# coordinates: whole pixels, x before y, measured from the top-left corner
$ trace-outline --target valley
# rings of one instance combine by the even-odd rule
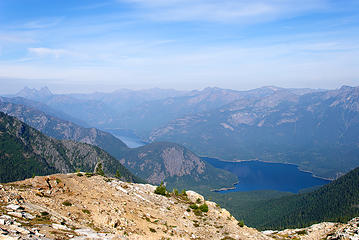
[[[243,220],[250,226],[262,229],[272,228],[279,229],[299,227],[305,227],[320,221],[347,221],[356,216],[355,209],[344,208],[330,217],[309,216],[298,218],[296,211],[305,211],[298,207],[303,198],[311,199],[331,182],[328,178],[335,180],[357,166],[357,138],[358,104],[357,97],[359,88],[345,87],[333,91],[289,89],[265,87],[244,92],[213,88],[208,88],[201,91],[182,92],[174,97],[164,94],[163,98],[147,92],[148,96],[126,110],[115,104],[123,98],[121,90],[113,94],[87,95],[54,95],[47,89],[38,90],[25,89],[15,96],[1,97],[0,102],[0,110],[28,124],[48,136],[65,141],[75,141],[94,145],[108,152],[120,166],[133,174],[132,181],[143,181],[158,185],[163,181],[168,189],[188,189],[196,191],[224,206],[238,219]],[[96,172],[97,163],[92,159],[92,167],[81,167],[82,160],[78,159],[77,167],[71,167],[67,170],[52,167],[53,171],[37,172],[41,175],[59,172],[68,172],[75,169]],[[113,177],[116,172],[111,161],[110,165],[103,161],[105,173]],[[288,205],[282,203],[287,201],[295,206],[292,211],[294,215],[287,216]],[[71,112],[77,108],[82,108],[86,104],[87,115]],[[132,101],[139,93],[126,91],[126,97]],[[340,122],[329,121],[330,116],[338,120],[336,114],[341,114]],[[97,117],[101,116],[101,122],[89,116],[96,113]],[[334,133],[328,133],[325,129],[330,126]],[[275,218],[265,216],[269,210]],[[122,125],[122,120],[133,125]],[[9,180],[20,180],[24,178],[9,178]],[[113,105],[107,109],[107,101]],[[343,122],[345,129],[338,127]],[[24,176],[30,177],[30,170]],[[70,105],[75,107],[68,112]],[[233,124],[235,114],[237,123]],[[288,219],[299,219],[293,222]],[[94,103],[100,107],[92,107]],[[317,126],[312,125],[316,121]]]
[[[109,0],[0,0],[0,240],[337,240],[359,240],[359,0]]]

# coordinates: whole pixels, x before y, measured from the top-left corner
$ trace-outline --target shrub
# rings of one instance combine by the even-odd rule
[[[149,228],[150,231],[154,233],[155,231],[156,233],[156,230],[152,228]]]
[[[203,212],[208,212],[208,205],[205,203],[201,205],[200,204],[199,209]]]
[[[86,172],[85,175],[86,177],[90,177],[94,176],[94,173]]]
[[[301,231],[297,231],[296,234],[301,235],[306,235],[307,233],[307,231],[305,230],[299,230]]]
[[[192,209],[198,209],[198,208],[197,204],[191,204],[189,207]]]
[[[79,172],[78,174],[77,172],[77,176],[82,177],[83,175],[83,174]]]
[[[90,215],[90,211],[86,209],[83,209],[82,212],[86,214]]]
[[[115,178],[120,179],[121,177],[120,172],[119,174],[119,170],[116,170]]]
[[[64,206],[72,206],[72,203],[67,200],[62,203]]]
[[[173,189],[173,192],[175,196],[179,196],[179,193],[177,189]]]
[[[243,227],[244,227],[244,222],[245,221],[241,220],[239,221],[238,222],[238,226]]]
[[[196,216],[201,216],[202,215],[202,211],[201,210],[197,208],[198,209],[194,209],[193,211]]]
[[[166,187],[163,183],[162,181],[159,187],[158,185],[157,188],[156,188],[154,193],[157,194],[161,195],[166,196],[166,191],[167,193]]]
[[[199,204],[201,203],[201,199],[199,198],[197,198],[196,203]]]
[[[44,211],[42,213],[41,211],[41,216],[48,216],[50,214],[48,212]]]
[[[182,196],[187,196],[186,190],[184,188],[181,193]]]

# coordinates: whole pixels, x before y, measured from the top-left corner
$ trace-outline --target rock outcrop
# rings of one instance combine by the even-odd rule
[[[71,239],[75,240],[96,239],[108,240],[131,239],[209,239],[232,240],[257,239],[261,240],[278,239],[328,240],[341,239],[349,240],[359,239],[359,218],[355,218],[346,224],[325,222],[301,229],[288,229],[281,231],[266,231],[260,232],[255,229],[244,226],[233,217],[229,212],[213,202],[205,200],[203,196],[193,191],[188,191],[184,194],[168,194],[164,196],[153,193],[157,187],[147,184],[138,184],[123,182],[116,179],[99,176],[87,175],[83,173],[71,173],[37,177],[22,181],[0,185],[0,239],[43,239]],[[208,205],[208,212],[200,207],[196,210],[197,206]]]
[[[263,235],[264,234],[275,239],[290,239],[313,240],[359,240],[359,218],[354,218],[346,224],[338,223],[327,222],[323,222],[318,224],[315,224],[306,228],[298,229],[286,229],[282,231],[263,231]]]
[[[144,184],[134,184],[99,176],[86,176],[82,173],[75,173],[71,174],[58,174],[33,178],[0,186],[0,239],[142,239],[271,239],[257,230],[245,226],[241,227],[238,221],[227,211],[221,208],[213,202],[207,201],[200,195],[192,191],[187,191],[187,195],[182,194],[165,196],[155,194],[155,186]],[[196,202],[198,206],[206,203],[209,211],[196,211],[191,208]]]

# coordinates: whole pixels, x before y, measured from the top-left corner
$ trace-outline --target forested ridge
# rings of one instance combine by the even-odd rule
[[[270,200],[256,201],[245,209],[230,209],[237,218],[245,219],[246,224],[253,226],[259,229],[279,229],[305,227],[315,223],[327,221],[340,222],[345,222],[359,215],[359,168],[356,168],[345,175],[330,183],[312,192],[292,195]]]
[[[18,120],[0,111],[0,158],[1,162],[0,175],[0,182],[7,182],[19,180],[31,177],[35,175],[46,175],[54,173],[66,173],[78,170],[89,172],[93,172],[100,162],[106,174],[114,176],[117,172],[121,179],[128,181],[143,182],[121,165],[119,161],[98,147],[83,143],[79,143],[68,140],[59,140],[46,136],[37,130]]]

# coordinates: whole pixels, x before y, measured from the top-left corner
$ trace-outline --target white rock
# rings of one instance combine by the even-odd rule
[[[18,237],[4,236],[0,235],[0,240],[17,240],[20,238]]]
[[[91,229],[87,228],[88,229],[76,229],[75,232],[80,235],[87,236],[90,234],[96,233]]]
[[[8,204],[10,205],[6,206],[6,208],[10,209],[15,211],[19,209],[21,207],[18,205],[12,204]]]
[[[69,231],[72,230],[65,225],[57,224],[53,223],[52,226],[53,228],[59,230],[64,230]]]
[[[11,228],[11,229],[16,231],[17,232],[24,234],[30,234],[30,231],[22,227],[12,225]]]
[[[187,197],[188,197],[190,201],[195,202],[196,202],[198,198],[200,199],[203,204],[204,199],[205,198],[201,195],[193,191],[186,191]]]
[[[261,232],[266,235],[270,235],[278,232],[276,231],[270,230],[266,230]]]
[[[6,214],[8,214],[15,217],[22,218],[23,217],[22,213],[18,212],[9,212]]]
[[[24,217],[28,219],[33,219],[36,217],[30,214],[31,213],[24,212],[22,213],[23,217]]]

